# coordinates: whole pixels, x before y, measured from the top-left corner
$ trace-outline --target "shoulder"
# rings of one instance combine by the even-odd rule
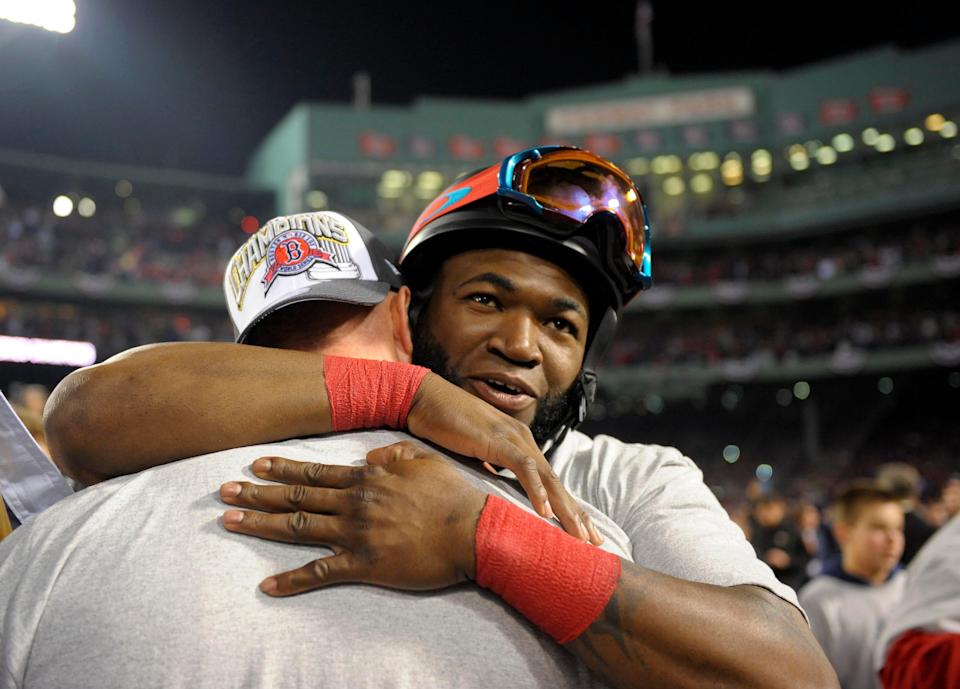
[[[619,474],[627,472],[635,476],[640,475],[653,476],[657,471],[668,468],[680,468],[699,471],[695,463],[675,448],[652,444],[626,443],[614,437],[606,435],[588,436],[578,431],[570,433],[555,453],[552,462],[557,472],[583,470],[589,467],[605,474],[612,472]]]
[[[551,458],[551,464],[568,489],[599,508],[622,525],[627,525],[632,515],[649,500],[661,498],[680,482],[702,483],[702,475],[694,463],[675,448],[635,443],[626,443],[616,438],[605,435],[590,437],[580,432],[571,432]]]

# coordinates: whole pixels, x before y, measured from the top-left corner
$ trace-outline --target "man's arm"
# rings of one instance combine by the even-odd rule
[[[44,423],[52,458],[67,475],[87,484],[183,458],[239,446],[324,433],[330,430],[330,415],[320,358],[316,354],[225,343],[176,343],[137,347],[100,364],[72,372],[55,388],[45,408]]]
[[[220,495],[230,505],[262,511],[227,511],[223,525],[231,531],[287,542],[323,544],[334,547],[338,554],[266,579],[260,587],[272,595],[289,595],[348,580],[402,589],[435,589],[477,577],[477,531],[485,496],[428,453],[421,452],[411,459],[366,467],[338,467],[295,462],[278,458],[253,463],[257,476],[289,485],[225,484]],[[682,580],[621,560],[619,579],[601,614],[575,639],[564,646],[615,687],[756,687],[766,689],[836,689],[837,679],[797,609],[767,591],[753,586],[724,587]],[[539,605],[559,606],[561,600],[581,600],[583,580],[577,580],[570,591],[557,590],[549,602],[539,598]],[[513,592],[526,588],[523,581],[510,580]],[[551,525],[528,523],[523,533]],[[537,573],[539,561],[521,569]],[[561,533],[565,548],[573,541]]]
[[[616,687],[694,687],[717,686],[798,689],[837,688],[837,679],[797,608],[764,589],[752,586],[721,587],[681,580],[623,561],[620,581],[601,615],[576,639],[565,646],[601,677]]]
[[[224,343],[171,343],[134,348],[98,365],[73,372],[56,387],[47,404],[44,420],[51,456],[65,474],[87,485],[175,460],[231,448],[335,431],[331,423],[331,407],[327,392],[322,354]],[[513,470],[540,515],[557,517],[567,532],[599,544],[602,540],[589,518],[564,487],[537,446],[528,427],[433,373],[427,373],[414,394],[406,421],[410,432],[463,455]]]

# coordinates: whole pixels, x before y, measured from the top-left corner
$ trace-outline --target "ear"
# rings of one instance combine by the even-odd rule
[[[411,360],[413,346],[408,313],[411,297],[410,289],[406,286],[401,286],[398,291],[390,295],[390,313],[392,326],[393,342],[398,354],[399,360],[408,362]]]

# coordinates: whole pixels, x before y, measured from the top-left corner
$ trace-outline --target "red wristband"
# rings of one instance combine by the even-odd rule
[[[330,409],[332,430],[339,431],[381,427],[402,428],[406,426],[407,416],[415,394],[423,378],[430,371],[426,368],[409,364],[333,356],[324,356],[324,374]]]
[[[496,496],[490,495],[481,513],[476,532],[476,580],[479,585],[490,589],[561,644],[573,641],[600,615],[615,590],[621,571],[620,558],[599,548],[579,541],[558,528]]]

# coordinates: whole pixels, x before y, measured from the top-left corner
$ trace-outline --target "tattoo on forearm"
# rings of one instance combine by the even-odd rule
[[[641,647],[626,630],[630,625],[626,623],[638,610],[646,593],[646,587],[642,579],[625,567],[616,590],[599,617],[588,628],[584,633],[569,645],[570,650],[577,654],[592,669],[599,671],[610,664],[611,654],[619,655],[621,663],[634,664],[646,670],[646,662],[641,652]]]

